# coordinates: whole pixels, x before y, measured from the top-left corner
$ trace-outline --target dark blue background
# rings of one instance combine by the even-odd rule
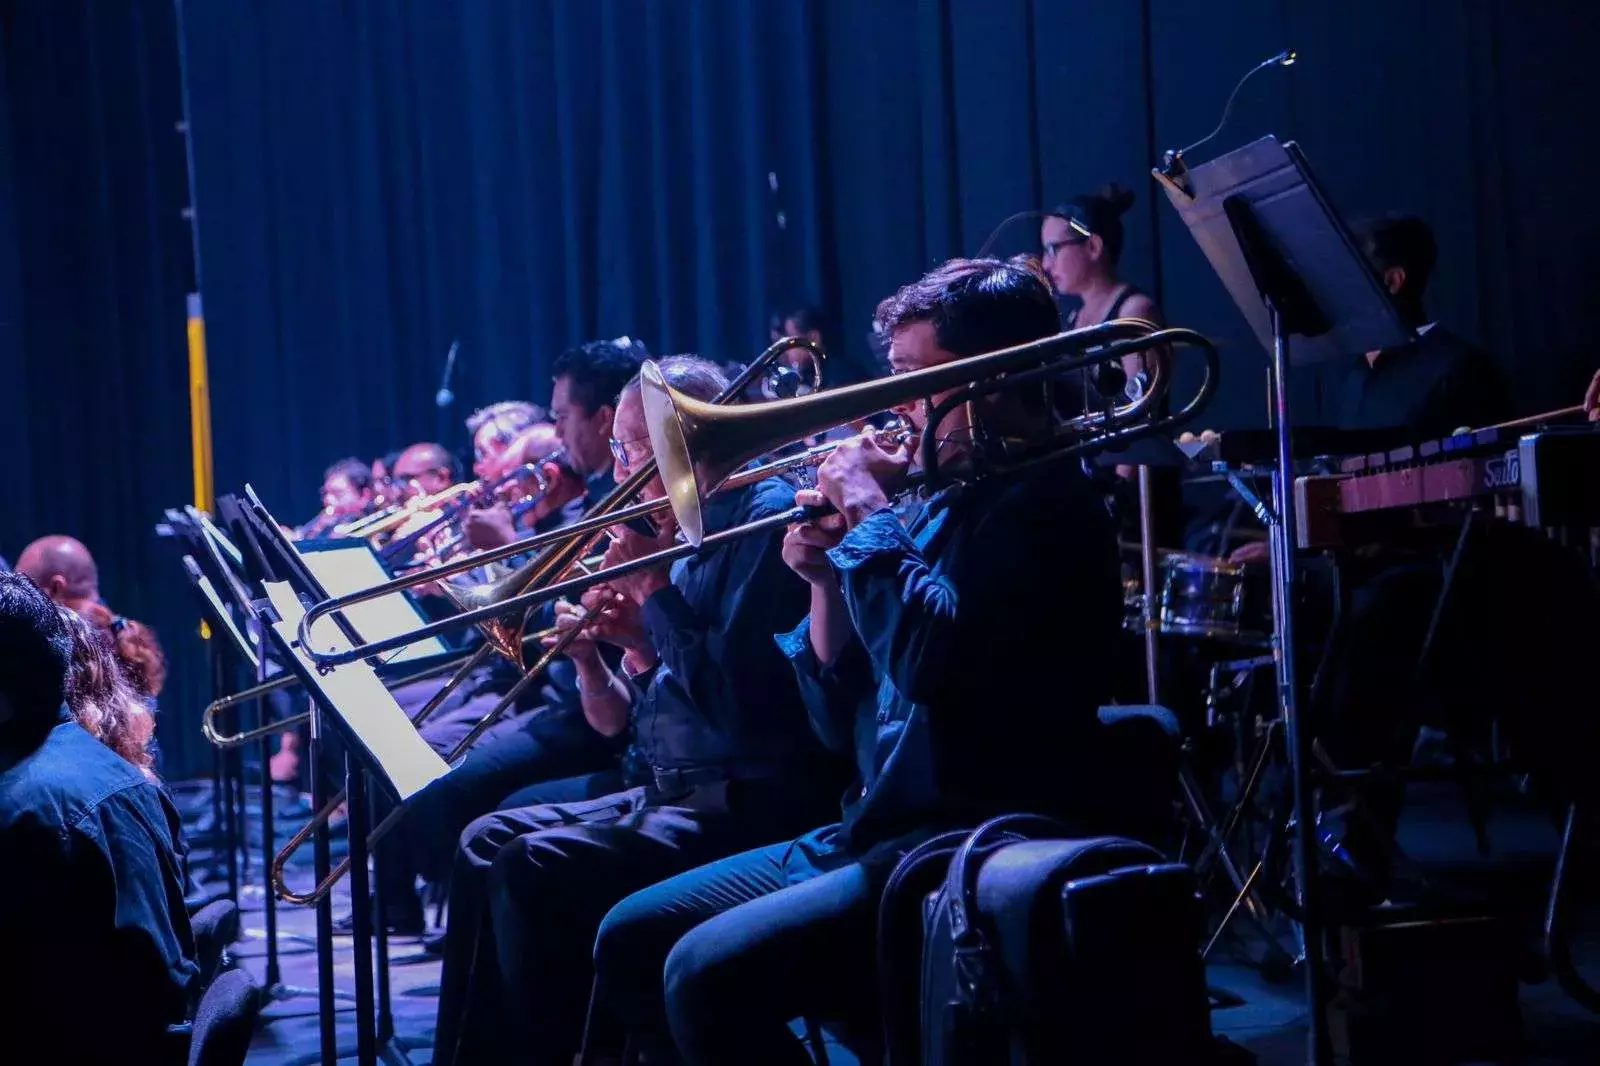
[[[1415,210],[1433,221],[1442,249],[1432,306],[1453,328],[1488,345],[1512,372],[1522,410],[1575,403],[1593,364],[1589,302],[1595,294],[1597,7],[1588,0],[1236,0],[1203,4],[1173,0],[540,0],[191,3],[186,10],[219,488],[249,480],[292,522],[310,516],[322,466],[442,432],[433,396],[449,343],[462,343],[447,444],[463,445],[458,420],[479,403],[521,394],[546,399],[549,359],[574,340],[629,332],[661,352],[691,350],[742,361],[764,344],[767,309],[783,295],[823,302],[842,316],[839,367],[864,373],[866,321],[877,299],[945,256],[973,252],[1003,216],[1118,179],[1141,193],[1129,222],[1126,274],[1161,295],[1170,319],[1229,342],[1227,383],[1208,425],[1261,421],[1263,357],[1146,173],[1160,151],[1203,135],[1240,72],[1288,44],[1303,55],[1295,69],[1261,74],[1245,91],[1216,151],[1269,132],[1298,139],[1344,211]],[[3,0],[0,28],[0,454],[6,459],[0,553],[48,530],[80,535],[100,557],[108,601],[155,624],[178,661],[162,739],[178,773],[205,765],[193,716],[207,688],[188,601],[150,529],[161,508],[190,497],[183,304],[189,273],[174,10],[168,0]],[[1001,251],[1032,247],[1026,223],[1000,244]]]

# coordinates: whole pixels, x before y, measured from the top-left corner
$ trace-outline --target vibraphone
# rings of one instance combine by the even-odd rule
[[[1573,530],[1591,531],[1600,526],[1600,429],[1588,425],[1525,431],[1497,428],[1458,434],[1437,440],[1349,456],[1340,461],[1338,472],[1297,478],[1295,492],[1301,548],[1338,546],[1375,529],[1374,523],[1396,519],[1415,521],[1456,514],[1463,508],[1492,512],[1495,517],[1547,530],[1555,539],[1570,540]]]

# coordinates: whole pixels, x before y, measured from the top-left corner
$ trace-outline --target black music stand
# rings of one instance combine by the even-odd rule
[[[270,562],[246,524],[237,498],[230,495],[219,499],[219,510],[244,546],[243,550],[205,514],[192,507],[186,508],[188,519],[198,530],[215,586],[229,591],[234,614],[246,621],[247,636],[235,627],[227,629],[241,659],[250,669],[257,685],[267,681],[273,661],[266,643],[258,607],[239,572],[247,571],[258,584],[273,573]],[[281,952],[276,897],[271,889],[270,872],[275,850],[275,796],[270,768],[271,740],[263,735],[258,754],[259,766],[261,857],[264,931],[260,934],[266,943],[266,996],[272,1001],[321,995],[321,991],[283,984],[279,962]],[[257,724],[266,725],[269,704],[263,699],[257,701]],[[317,946],[314,938],[294,937]],[[334,998],[351,998],[335,990]]]
[[[1156,178],[1268,354],[1271,407],[1278,448],[1268,528],[1272,570],[1277,696],[1292,780],[1296,895],[1301,912],[1309,1022],[1309,1063],[1320,1066],[1332,1061],[1326,1010],[1329,1000],[1322,918],[1317,898],[1314,794],[1310,774],[1310,739],[1301,723],[1295,661],[1293,586],[1296,543],[1289,382],[1293,367],[1408,343],[1411,337],[1389,297],[1314,178],[1298,145],[1268,136],[1176,177],[1156,170]]]
[[[227,886],[227,895],[237,903],[240,899],[241,877],[239,858],[243,836],[242,781],[236,786],[234,769],[237,761],[229,751],[213,746],[212,775],[212,810],[214,830],[222,840],[220,850],[213,858],[213,863],[220,861]],[[202,617],[210,626],[209,608],[197,582],[196,571],[200,571],[215,590],[224,584],[223,575],[216,570],[205,539],[205,532],[188,512],[168,508],[155,529],[157,536],[178,541],[178,550],[193,592],[200,597],[198,604]],[[206,644],[213,701],[232,694],[237,689],[237,674],[230,668],[218,639],[207,639]]]
[[[261,623],[255,606],[247,597],[230,605],[224,601],[206,570],[192,555],[184,555],[183,562],[192,587],[197,593],[203,616],[213,632],[217,643],[226,643],[259,683],[267,678],[269,656],[261,645]],[[263,887],[264,931],[246,930],[246,934],[264,939],[266,946],[265,998],[270,1002],[320,995],[318,990],[285,984],[282,980],[280,960],[280,932],[277,920],[277,900],[267,882]],[[274,809],[267,748],[269,742],[262,738],[261,789],[262,849],[261,870],[268,875],[274,853],[273,823]],[[253,642],[237,624],[235,614],[247,620],[247,626],[257,637]],[[315,939],[289,933],[290,938],[306,943],[313,951],[317,947]],[[244,594],[243,585],[234,581],[229,591]],[[258,722],[265,725],[266,712],[263,700]],[[351,998],[348,994],[335,991],[335,998]],[[214,555],[212,563],[226,565],[224,561]]]
[[[381,920],[374,935],[368,872],[369,781],[375,781],[400,804],[450,770],[442,758],[424,741],[384,687],[371,663],[365,661],[330,670],[318,666],[298,644],[297,629],[304,612],[300,597],[315,601],[329,596],[252,489],[247,487],[244,514],[261,549],[270,557],[272,569],[286,579],[264,584],[277,619],[265,627],[269,637],[313,699],[313,751],[322,725],[329,726],[342,742],[345,754],[356,1005],[356,1059],[362,1064],[408,1061],[394,1033],[387,975],[387,934]],[[331,892],[318,902],[319,960],[325,953],[328,964],[324,971],[321,1061],[328,1066],[349,1053],[335,1046],[331,1005]],[[331,622],[348,642],[360,640],[347,619],[337,615]],[[326,878],[326,831],[317,845],[317,880]],[[373,942],[378,953],[376,998],[374,994]]]

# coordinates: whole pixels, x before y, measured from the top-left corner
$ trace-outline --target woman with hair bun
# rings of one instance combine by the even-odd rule
[[[1058,295],[1078,298],[1080,306],[1067,314],[1063,325],[1068,329],[1092,326],[1117,318],[1142,318],[1162,325],[1162,314],[1152,298],[1118,276],[1118,265],[1125,241],[1121,219],[1134,202],[1134,193],[1118,184],[1111,184],[1092,194],[1076,196],[1046,211],[1041,228],[1042,265]],[[1127,355],[1122,361],[1131,395],[1138,395],[1149,372],[1151,353]]]

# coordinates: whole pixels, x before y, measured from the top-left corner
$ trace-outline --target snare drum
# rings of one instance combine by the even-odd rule
[[[1170,553],[1160,559],[1161,587],[1158,617],[1160,631],[1164,633],[1236,642],[1258,643],[1264,640],[1264,620],[1258,616],[1261,605],[1247,578],[1246,568],[1221,558],[1185,553]]]
[[[1159,594],[1156,604],[1156,629],[1163,634],[1250,644],[1266,644],[1270,623],[1268,597],[1259,586],[1261,576],[1225,559],[1196,554],[1175,552],[1162,554],[1158,569]],[[1126,627],[1134,632],[1142,629],[1144,594],[1136,575],[1124,576],[1124,610]]]

